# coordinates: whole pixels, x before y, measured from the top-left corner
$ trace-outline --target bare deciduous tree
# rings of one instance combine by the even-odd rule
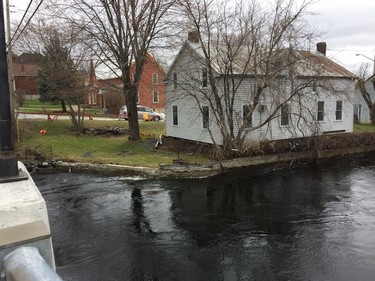
[[[164,19],[172,4],[172,1],[166,0],[140,0],[136,1],[122,0],[102,0],[98,1],[82,0],[71,0],[59,5],[60,11],[64,9],[63,13],[69,21],[80,27],[82,32],[87,35],[86,40],[87,45],[91,52],[97,56],[105,66],[113,71],[123,81],[123,91],[128,109],[129,119],[129,140],[139,140],[140,138],[137,109],[137,96],[138,86],[140,81],[147,52],[150,48],[153,40],[157,40],[163,33],[167,27],[165,24]],[[131,67],[133,63],[135,65],[134,72],[131,72]]]

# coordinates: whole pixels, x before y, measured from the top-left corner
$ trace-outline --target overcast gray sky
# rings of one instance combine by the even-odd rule
[[[320,39],[327,43],[327,56],[331,57],[342,64],[350,70],[354,68],[362,62],[373,64],[372,61],[362,56],[356,56],[356,54],[362,54],[369,57],[373,60],[375,53],[375,0],[319,0],[312,6],[312,10],[319,14],[309,18],[309,22],[314,26],[325,32]]]
[[[312,26],[319,28],[324,33],[319,40],[327,42],[327,56],[333,59],[349,69],[353,71],[363,62],[372,64],[372,61],[362,56],[355,56],[359,53],[373,59],[375,54],[375,0],[318,0],[311,6],[310,10],[318,14],[308,18]],[[10,3],[16,6],[15,12],[18,16],[22,16],[22,10],[25,10],[30,0],[10,0]]]

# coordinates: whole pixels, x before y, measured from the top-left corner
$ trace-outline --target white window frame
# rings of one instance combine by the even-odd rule
[[[324,122],[324,114],[325,116],[324,109],[325,105],[324,101],[318,101],[317,104],[317,121],[320,122]],[[319,105],[322,104],[322,108],[319,108]],[[320,118],[321,116],[321,120]]]
[[[286,127],[290,125],[290,121],[291,113],[290,103],[283,103],[285,104],[281,105],[280,110],[280,125]],[[283,118],[286,117],[282,115],[286,113],[283,112],[284,110],[286,106],[288,110],[287,115],[287,123],[283,124]]]
[[[158,85],[158,73],[153,73],[152,76],[152,82],[154,85]]]
[[[172,105],[172,124],[173,126],[177,126],[179,125],[178,110],[178,106],[176,105]]]
[[[336,101],[335,114],[335,121],[342,121],[343,119],[343,102],[342,100],[338,100]],[[338,117],[338,114],[340,118],[336,118]]]
[[[208,129],[210,124],[210,111],[209,106],[202,106],[202,129]],[[208,115],[205,115],[206,114]]]
[[[246,109],[249,109],[250,111],[251,105],[247,104],[243,104],[242,107],[242,114],[243,124],[245,128],[249,128],[253,127],[253,112],[250,117],[250,115],[245,117]]]
[[[153,91],[152,95],[153,103],[159,103],[159,93],[157,91]],[[156,96],[156,100],[155,98]]]
[[[172,78],[173,82],[173,90],[176,90],[178,86],[178,85],[177,81],[178,77],[177,73],[173,73],[172,76],[173,74]]]
[[[202,68],[202,88],[207,88],[208,86],[208,69],[206,68]]]

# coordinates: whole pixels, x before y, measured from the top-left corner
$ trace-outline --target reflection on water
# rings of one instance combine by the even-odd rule
[[[66,280],[372,280],[375,273],[375,161],[370,159],[350,160],[325,165],[264,173],[251,170],[242,170],[237,173],[208,179],[174,180],[155,181],[95,176],[86,174],[35,175],[34,178],[48,204],[58,273]]]

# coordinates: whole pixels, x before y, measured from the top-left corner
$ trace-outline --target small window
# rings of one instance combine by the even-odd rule
[[[256,96],[257,94],[258,88],[258,84],[257,82],[253,82],[250,87],[250,91],[251,95]]]
[[[252,118],[252,114],[250,105],[243,105],[243,123],[246,128],[248,128],[252,127],[253,124],[251,123],[253,122]]]
[[[342,101],[336,101],[336,109],[335,113],[336,117],[336,120],[342,120]]]
[[[316,81],[313,81],[311,87],[312,88],[312,92],[316,93],[317,91],[317,86]]]
[[[175,104],[172,109],[173,109],[173,125],[177,126],[178,124],[178,108]]]
[[[159,93],[155,91],[154,93],[153,91],[153,103],[159,103]]]
[[[176,90],[177,88],[177,73],[174,73],[173,76],[173,89]]]
[[[153,73],[152,76],[152,83],[155,85],[159,84],[158,83],[158,74],[157,73]]]
[[[324,121],[324,101],[318,101],[317,117],[317,121]]]
[[[202,87],[205,88],[208,86],[208,75],[207,68],[203,68],[202,71]]]
[[[285,126],[289,125],[290,113],[290,105],[286,103],[281,106],[281,123],[279,123],[283,126]]]
[[[207,106],[203,106],[202,109],[202,126],[205,130],[206,129],[209,127],[209,107]]]

